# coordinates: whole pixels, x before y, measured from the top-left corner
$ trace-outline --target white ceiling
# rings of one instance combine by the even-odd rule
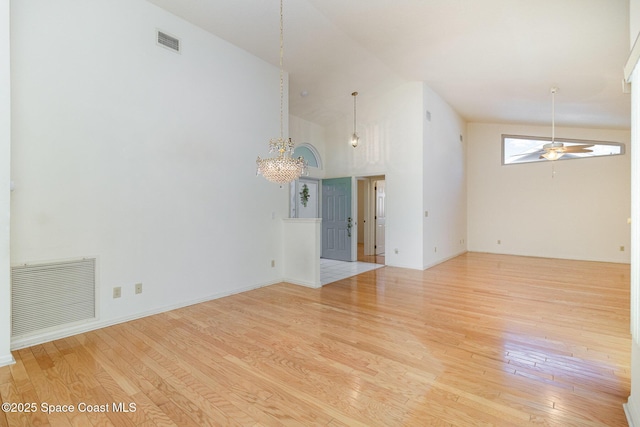
[[[551,86],[560,88],[556,96],[556,121],[557,125],[615,128],[630,128],[630,96],[622,91],[623,68],[630,49],[628,0],[284,0],[284,67],[290,74],[290,113],[321,125],[327,125],[343,116],[352,114],[353,103],[352,92],[357,90],[359,108],[379,93],[405,81],[423,81],[443,98],[467,121],[536,124],[549,124],[551,117]],[[279,1],[273,0],[147,0],[276,65],[279,61]]]

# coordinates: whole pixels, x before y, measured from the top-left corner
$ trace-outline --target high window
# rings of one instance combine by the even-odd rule
[[[549,161],[541,156],[549,151],[549,145],[552,138],[508,135],[502,135],[502,165],[545,161]],[[560,148],[553,148],[563,153],[558,160],[576,159],[603,156],[620,155],[625,153],[625,147],[624,143],[555,138],[553,142],[563,144]]]

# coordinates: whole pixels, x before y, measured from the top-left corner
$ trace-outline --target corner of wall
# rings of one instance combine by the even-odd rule
[[[631,399],[626,403],[622,405],[626,416],[629,427],[634,427],[640,425],[640,419],[638,410]]]
[[[640,426],[640,400],[636,391],[635,393],[635,386],[638,382],[638,378],[640,374],[636,368],[639,366],[640,352],[640,348],[634,339],[631,346],[631,383],[632,391],[627,401],[623,406],[624,410],[629,426]]]
[[[629,5],[629,11],[630,21],[629,25],[630,33],[630,47],[632,47],[637,38],[640,34],[640,0],[630,0]]]
[[[10,352],[11,331],[10,304],[11,299],[10,288],[10,188],[11,114],[11,105],[10,62],[10,0],[0,0],[0,63],[6,64],[0,70],[0,208],[0,269],[0,367],[15,362]]]

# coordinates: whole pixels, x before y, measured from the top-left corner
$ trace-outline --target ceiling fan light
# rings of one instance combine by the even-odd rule
[[[550,150],[541,156],[548,160],[557,160],[561,158],[564,154],[564,152],[558,151],[554,149],[550,149]]]

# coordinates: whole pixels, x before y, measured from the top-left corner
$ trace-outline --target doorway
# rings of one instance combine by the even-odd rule
[[[358,215],[357,219],[358,231],[358,261],[385,265],[386,217],[386,183],[384,175],[375,175],[377,176],[357,177],[358,186],[357,209]]]
[[[386,175],[374,175],[376,176],[349,177],[329,179],[323,179],[321,185],[322,251],[322,258],[326,258],[346,261],[358,261],[385,265],[386,227]]]

